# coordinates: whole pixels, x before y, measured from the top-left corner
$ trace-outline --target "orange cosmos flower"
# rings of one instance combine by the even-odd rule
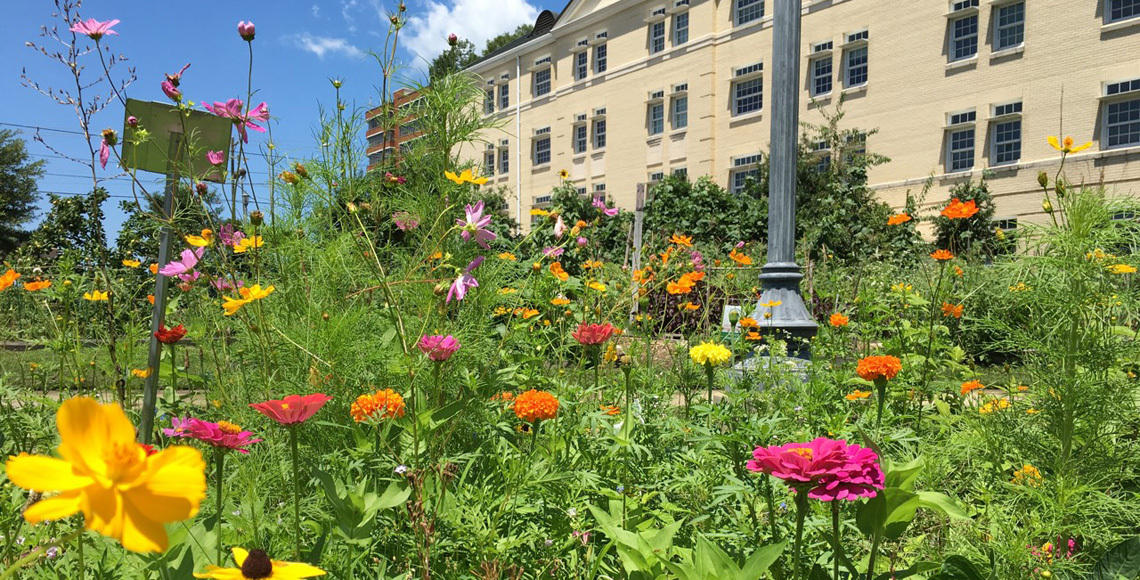
[[[528,422],[535,422],[541,420],[549,420],[556,417],[560,403],[555,396],[547,392],[532,389],[516,396],[514,404],[514,410],[517,417],[521,420]]]
[[[739,319],[738,323],[741,328],[758,328],[758,324],[756,320],[750,317],[744,317]]]
[[[588,283],[587,286],[589,288],[601,292],[605,292],[606,288],[605,284],[595,280]]]
[[[148,295],[147,298],[149,304],[154,305],[155,301],[155,296],[153,295]]]
[[[679,234],[673,234],[670,239],[670,243],[675,244],[679,246],[686,247],[692,247],[692,238],[690,237]]]
[[[758,332],[754,331],[749,331],[745,337],[746,340],[753,341],[760,341],[762,338]]]
[[[949,205],[941,211],[941,215],[949,219],[961,219],[970,218],[978,212],[974,199],[964,203],[957,198],[953,198]]]
[[[889,226],[899,225],[912,220],[912,218],[906,212],[889,216],[888,221]]]
[[[961,318],[964,308],[963,304],[954,305],[944,302],[941,308],[944,317],[948,317]]]
[[[859,376],[865,380],[872,381],[882,378],[882,379],[891,380],[901,371],[901,361],[896,357],[888,355],[882,355],[880,356],[869,356],[862,359],[858,362],[856,371]]]
[[[570,304],[570,300],[564,297],[560,296],[555,298],[550,301],[551,304],[557,306],[564,306]]]
[[[680,278],[680,283],[689,285],[691,286],[700,281],[705,277],[705,273],[698,271],[694,271],[685,274]]]
[[[829,324],[834,327],[843,327],[847,326],[849,322],[849,318],[841,313],[837,313],[830,314],[829,320]]]
[[[954,255],[946,249],[938,249],[929,256],[936,260],[941,261],[945,261],[953,259]]]
[[[667,285],[666,289],[669,294],[677,295],[678,294],[686,294],[692,291],[692,286],[687,284],[670,282]]]
[[[13,285],[16,279],[17,279],[22,275],[10,269],[0,277],[0,291],[4,290]]]
[[[359,423],[367,421],[374,418],[379,420],[403,417],[405,413],[405,403],[402,395],[389,388],[372,394],[363,394],[351,405],[350,412],[354,420]]]
[[[1064,138],[1063,142],[1058,140],[1058,137],[1050,136],[1047,139],[1048,143],[1055,149],[1066,154],[1076,153],[1092,146],[1092,142],[1091,141],[1079,146],[1074,147],[1074,139],[1070,136]]]
[[[955,276],[960,277],[964,276],[964,272],[960,267],[956,266],[955,265],[954,270]]]
[[[983,389],[984,385],[980,381],[976,380],[973,380],[962,383],[960,391],[963,396],[975,390]]]
[[[679,306],[680,309],[689,311],[699,309],[701,305],[697,304],[694,304],[690,302],[686,301]]]
[[[600,408],[606,415],[610,416],[614,416],[618,415],[622,412],[619,407],[611,405],[601,405]]]
[[[563,268],[559,262],[553,262],[549,267],[550,272],[560,281],[564,281],[568,280],[569,276],[567,272]]]
[[[851,393],[846,395],[845,399],[849,401],[853,401],[861,399],[866,399],[871,395],[871,391],[862,391],[857,389]]]
[[[633,281],[640,284],[646,284],[652,281],[655,276],[651,269],[647,267],[647,268],[635,270],[633,274]]]
[[[753,263],[751,258],[743,253],[738,253],[735,248],[730,252],[729,256],[737,265],[744,266],[750,265]]]
[[[599,261],[595,260],[586,260],[583,265],[584,268],[589,269],[593,269],[602,267],[603,263]]]
[[[515,399],[515,395],[513,392],[505,391],[495,395],[490,399],[493,401],[511,402]]]
[[[674,248],[670,247],[663,253],[659,255],[663,267],[667,265],[672,252]]]
[[[24,286],[25,290],[34,292],[48,288],[52,285],[51,280],[43,280],[41,281],[37,281],[25,283]]]
[[[152,275],[157,275],[158,269],[159,268],[157,263],[149,265],[149,269]]]

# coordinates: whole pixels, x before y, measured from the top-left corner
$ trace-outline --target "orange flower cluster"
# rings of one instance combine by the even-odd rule
[[[845,400],[852,401],[869,398],[872,393],[869,391],[862,391],[857,389],[854,391],[846,395]]]
[[[888,221],[889,226],[899,225],[909,221],[913,218],[905,213],[900,213],[893,215],[889,216]]]
[[[680,277],[679,281],[675,283],[671,282],[667,284],[667,292],[670,294],[687,294],[692,290],[696,283],[702,280],[706,276],[704,272],[693,271],[685,274]]]
[[[849,322],[849,318],[843,314],[837,312],[830,315],[829,320],[829,324],[834,327],[843,327],[847,326]]]
[[[858,362],[856,371],[859,376],[865,380],[872,381],[881,378],[889,380],[894,378],[901,370],[901,361],[896,357],[888,355],[880,356],[869,356],[862,359]]]
[[[948,317],[961,318],[964,308],[963,304],[954,305],[944,302],[941,308],[944,317]]]
[[[514,404],[514,410],[517,417],[525,422],[533,422],[541,420],[549,420],[556,417],[559,406],[559,401],[555,396],[547,392],[532,389],[516,396]]]
[[[962,383],[960,391],[963,396],[975,390],[983,389],[984,385],[980,381],[976,380],[973,380]]]
[[[744,317],[739,319],[738,323],[740,327],[745,329],[752,328],[758,328],[758,324],[756,320],[750,317]]]
[[[350,412],[354,420],[359,423],[374,419],[387,419],[403,417],[405,413],[405,403],[402,395],[389,388],[372,394],[363,394],[351,405]]]
[[[972,217],[979,211],[974,200],[965,202],[961,202],[959,198],[953,198],[950,204],[941,211],[941,215],[949,219],[964,219]]]
[[[954,255],[946,249],[939,249],[934,252],[930,254],[930,257],[938,261],[947,261],[953,259]]]

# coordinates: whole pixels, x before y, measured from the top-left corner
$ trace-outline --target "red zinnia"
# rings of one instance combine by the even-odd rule
[[[611,337],[614,331],[614,327],[610,323],[602,324],[591,324],[583,322],[572,335],[581,345],[598,345],[603,343]]]
[[[331,397],[322,393],[316,393],[308,395],[290,395],[281,400],[269,400],[262,403],[250,404],[250,407],[282,425],[289,426],[303,423],[313,416]]]
[[[179,325],[171,328],[166,328],[164,325],[160,324],[160,329],[153,334],[157,340],[165,344],[173,344],[179,341],[186,335],[187,331],[183,325]]]

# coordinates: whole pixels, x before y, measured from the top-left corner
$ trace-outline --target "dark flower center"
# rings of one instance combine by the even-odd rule
[[[272,575],[273,569],[272,563],[266,552],[260,549],[254,549],[249,552],[241,567],[241,572],[243,577],[250,580],[255,580],[268,578]]]

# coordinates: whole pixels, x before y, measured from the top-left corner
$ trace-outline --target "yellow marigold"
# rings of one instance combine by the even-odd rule
[[[606,292],[606,287],[603,283],[596,281],[592,281],[587,284],[587,286],[592,289],[601,292]]]
[[[513,253],[507,252],[502,252],[497,255],[498,258],[505,261],[516,261],[517,257]]]
[[[849,318],[843,314],[837,312],[830,315],[829,320],[829,324],[834,327],[843,327],[847,326],[849,322]]]
[[[538,216],[545,217],[550,215],[550,212],[540,208],[534,208],[530,210],[530,216]]]
[[[372,394],[363,394],[351,405],[350,412],[354,420],[359,423],[374,419],[380,420],[403,417],[405,413],[405,403],[402,395],[389,388]]]
[[[961,386],[960,391],[963,396],[975,390],[983,389],[984,385],[980,381],[976,380],[973,380],[962,383]]]
[[[1018,485],[1023,485],[1031,487],[1038,487],[1043,481],[1043,477],[1038,469],[1034,466],[1030,464],[1026,464],[1021,468],[1014,471],[1011,483]]]
[[[702,343],[691,348],[689,352],[691,360],[696,364],[703,366],[705,365],[718,366],[723,364],[731,359],[732,354],[730,350],[722,345],[715,343],[702,342]]]
[[[844,397],[849,401],[853,401],[861,399],[867,399],[872,393],[869,391],[862,391],[857,389]]]
[[[532,389],[516,396],[513,409],[519,419],[528,422],[553,419],[557,416],[559,401],[555,396],[548,392]]]
[[[869,356],[862,359],[858,362],[856,372],[862,378],[869,381],[873,381],[880,378],[891,380],[901,371],[901,361],[896,357],[888,355],[883,355],[879,356]]]
[[[1108,267],[1108,269],[1111,273],[1118,274],[1129,274],[1137,272],[1137,268],[1133,266],[1126,264],[1116,264]]]
[[[986,403],[979,408],[979,414],[991,414],[997,411],[1008,409],[1011,405],[1008,399],[1002,398],[992,400]]]

